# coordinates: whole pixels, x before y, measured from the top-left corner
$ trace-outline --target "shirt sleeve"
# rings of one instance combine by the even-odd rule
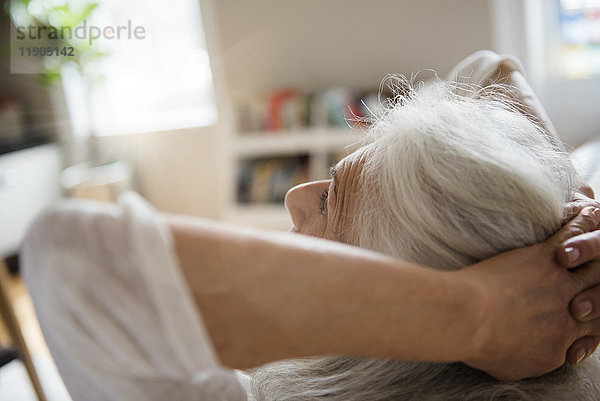
[[[489,50],[483,50],[474,53],[457,64],[447,76],[447,80],[457,84],[456,92],[464,96],[469,96],[473,94],[472,87],[484,87],[496,83],[500,83],[510,85],[512,89],[508,94],[513,100],[519,109],[534,121],[542,126],[548,134],[551,141],[558,149],[565,150],[556,130],[539,99],[525,78],[523,66],[515,56],[505,54],[501,55]]]
[[[24,279],[31,294],[44,336],[66,386],[74,401],[83,400],[207,400],[240,401],[247,399],[233,371],[220,367],[208,335],[179,268],[170,231],[163,218],[135,193],[127,193],[120,198],[118,206],[78,200],[68,200],[40,216],[32,226],[22,247],[21,258]]]

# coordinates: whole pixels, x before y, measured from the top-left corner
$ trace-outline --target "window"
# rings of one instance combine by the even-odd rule
[[[90,34],[88,40],[93,38],[91,27],[98,27],[101,31],[97,40],[97,46],[104,55],[90,63],[89,74],[91,78],[87,82],[75,73],[69,73],[75,66],[64,65],[63,82],[69,111],[75,133],[84,135],[90,126],[95,135],[110,135],[139,132],[158,131],[210,125],[216,122],[217,117],[211,71],[203,33],[198,0],[120,0],[102,0],[86,20]]]
[[[580,79],[600,76],[600,0],[559,0],[558,13],[560,37],[560,72],[563,77],[569,79]]]

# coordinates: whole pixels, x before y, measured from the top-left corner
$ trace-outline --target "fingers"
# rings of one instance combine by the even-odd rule
[[[571,364],[579,363],[594,353],[600,343],[600,288],[598,280],[600,276],[600,262],[594,260],[600,259],[600,231],[596,231],[600,223],[600,209],[593,207],[586,207],[573,220],[566,224],[554,240],[567,237],[557,251],[557,259],[560,264],[572,268],[588,262],[587,265],[573,272],[578,275],[584,288],[588,288],[576,296],[570,303],[570,311],[572,316],[580,322],[579,327],[580,334],[584,336],[574,342],[567,351],[566,361]],[[569,238],[570,234],[575,236]],[[578,230],[582,234],[577,234]]]
[[[600,337],[600,319],[596,319],[590,320],[582,323],[578,323],[578,331],[580,332],[580,336],[583,337],[592,336],[596,336]]]
[[[566,360],[569,364],[574,364],[579,363],[595,352],[598,347],[600,343],[600,336],[587,336],[579,339],[575,341],[567,351]]]
[[[600,225],[600,205],[592,199],[583,199],[571,203],[565,210],[565,218],[569,221],[548,241],[553,244],[562,242],[557,250],[557,260],[561,265],[572,268],[600,258],[600,231],[596,231]],[[591,263],[573,273],[579,274],[583,288],[589,288],[576,296],[570,303],[570,311],[572,316],[579,321],[579,331],[583,337],[576,340],[569,348],[566,355],[566,361],[571,364],[580,363],[595,352],[600,343],[600,286],[590,287],[598,284],[600,276],[600,266],[595,263]]]
[[[582,234],[567,240],[557,249],[557,259],[560,264],[569,268],[573,268],[580,265],[596,259],[600,259],[600,230],[583,234]]]
[[[588,198],[583,199],[579,199],[569,203],[565,207],[563,213],[563,217],[562,222],[563,224],[576,217],[583,209],[587,207],[600,208],[600,201],[594,199]]]
[[[600,318],[600,285],[586,290],[577,295],[570,303],[570,310],[573,317],[582,322]],[[600,270],[597,266],[594,270]]]
[[[571,364],[580,362],[594,353],[600,342],[600,287],[593,287],[581,293],[574,298],[570,305],[570,311],[572,316],[579,320],[578,331],[582,337],[577,340],[572,344],[567,353],[566,360]],[[600,269],[600,262],[593,262],[583,268],[587,270],[589,274],[593,274]]]
[[[548,242],[556,244],[565,241],[571,237],[597,229],[600,222],[600,208],[590,206],[582,209],[580,211],[576,216],[566,223],[564,225],[557,233],[552,236]]]
[[[600,232],[593,232],[600,227],[600,209],[591,207],[583,208],[581,213],[562,227],[559,231],[548,240],[549,243],[558,247],[557,254],[557,259],[560,264],[567,267],[575,267],[593,259],[600,258]]]

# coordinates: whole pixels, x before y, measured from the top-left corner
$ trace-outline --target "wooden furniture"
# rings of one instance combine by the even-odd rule
[[[46,399],[34,365],[33,360],[20,328],[9,294],[8,282],[9,278],[6,266],[2,257],[0,257],[0,316],[8,331],[13,343],[12,345],[16,350],[26,369],[39,401],[45,401]],[[15,355],[8,351],[5,353],[7,358],[6,363],[9,363],[8,359],[12,360]]]

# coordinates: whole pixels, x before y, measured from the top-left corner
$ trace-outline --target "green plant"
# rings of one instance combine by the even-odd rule
[[[49,84],[60,80],[61,74],[66,64],[70,64],[74,66],[82,77],[89,79],[92,74],[91,70],[96,61],[107,54],[98,47],[98,45],[87,39],[80,39],[73,35],[68,35],[64,33],[71,33],[92,15],[98,6],[96,1],[81,0],[77,1],[69,0],[8,0],[6,4],[6,9],[10,16],[15,27],[24,27],[26,32],[38,33],[34,38],[28,37],[31,46],[47,46],[61,48],[74,48],[73,57],[49,56],[44,56],[41,76],[42,82]]]

